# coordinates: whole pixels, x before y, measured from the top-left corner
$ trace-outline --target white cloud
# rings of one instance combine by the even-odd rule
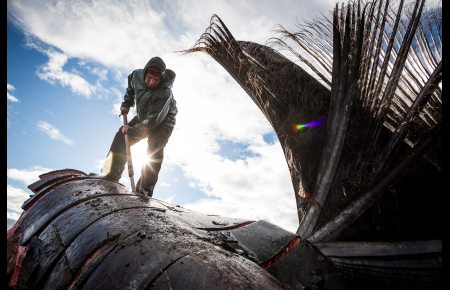
[[[10,17],[26,31],[34,35],[44,42],[59,48],[68,56],[97,61],[108,67],[120,68],[128,71],[143,66],[151,55],[167,56],[171,52],[190,47],[204,31],[212,14],[216,13],[223,19],[237,39],[245,39],[262,43],[274,34],[272,30],[276,24],[294,25],[300,19],[316,14],[325,7],[332,8],[335,1],[299,1],[281,0],[276,2],[268,0],[261,1],[257,0],[240,2],[197,0],[188,1],[184,0],[161,2],[105,0],[89,1],[42,1],[19,0],[9,3]]]
[[[114,97],[115,97],[113,103],[110,113],[116,116],[118,116],[120,113],[120,109],[122,101],[123,103],[123,98],[125,94],[125,89],[122,90],[124,91],[120,91],[119,89],[113,87],[109,89]],[[128,116],[129,114],[130,118],[129,120],[131,120],[131,116],[137,115],[136,114],[136,112],[135,107],[131,107]]]
[[[56,128],[51,124],[45,121],[40,120],[39,122],[38,120],[37,126],[38,128],[52,139],[63,142],[64,143],[68,145],[73,145],[75,144],[73,140],[65,136]]]
[[[104,81],[108,79],[107,74],[108,76],[108,71],[105,69],[100,69],[102,68],[88,66],[87,68],[90,72],[91,73],[97,76],[100,81]]]
[[[39,180],[39,176],[50,171],[52,171],[52,169],[47,168],[39,166],[32,166],[31,168],[25,169],[8,168],[7,171],[7,177],[10,179],[19,181],[23,182],[25,186],[27,186]]]
[[[170,196],[164,199],[161,199],[162,201],[172,204],[174,199],[174,198],[173,194],[172,196]]]
[[[24,202],[28,199],[32,193],[31,191],[26,191],[21,188],[8,184],[7,185],[7,229],[11,228],[20,216],[23,211],[21,207]],[[40,166],[32,166],[32,167],[25,169],[7,168],[7,177],[8,179],[22,182],[26,187],[35,182],[39,180],[39,176],[53,170]]]
[[[16,1],[9,6],[13,16],[20,26],[44,42],[57,47],[65,52],[68,56],[91,60],[99,60],[108,67],[119,67],[128,70],[144,65],[149,53],[164,50],[168,51],[166,31],[162,21],[163,16],[151,9],[149,2],[143,1],[60,1],[56,3],[50,1],[38,3],[31,1]],[[157,39],[163,39],[166,41],[154,41]]]
[[[287,166],[278,142],[273,144],[257,145],[248,148],[257,155],[241,160],[229,160],[212,153],[206,153],[202,156],[197,153],[198,162],[190,162],[182,167],[188,177],[193,179],[196,185],[202,188],[210,197],[184,206],[185,207],[207,213],[216,213],[227,216],[255,219],[265,219],[292,231],[296,230],[298,223],[292,185],[290,177],[287,173]]]
[[[46,80],[53,84],[54,84],[54,81],[59,81],[62,86],[67,86],[74,92],[85,96],[90,97],[92,93],[92,89],[87,81],[81,77],[75,74],[63,71],[63,67],[66,63],[68,61],[68,57],[64,54],[53,51],[48,51],[47,55],[50,61],[39,69],[38,74],[39,78]]]
[[[14,102],[19,102],[18,98],[12,95],[8,92],[7,93],[7,101],[13,102],[16,103]]]
[[[16,89],[14,86],[8,83],[7,84],[7,102],[13,103],[17,103],[20,102],[18,98],[10,93],[10,92],[14,92]],[[10,128],[11,125],[10,125],[12,114],[14,113],[13,108],[11,105],[7,104],[7,128]]]
[[[177,74],[173,90],[179,109],[177,124],[166,150],[166,162],[180,167],[190,181],[216,199],[198,201],[190,206],[198,210],[207,210],[226,215],[234,214],[242,217],[267,219],[294,231],[298,223],[295,208],[295,200],[288,168],[279,144],[266,144],[261,135],[272,132],[270,125],[250,98],[226,71],[210,57],[203,53],[184,55],[173,52],[191,47],[207,27],[212,14],[218,14],[238,40],[245,40],[263,43],[269,38],[275,36],[273,29],[277,23],[291,28],[303,19],[312,17],[333,8],[335,1],[328,0],[316,1],[270,0],[234,1],[183,0],[167,1],[108,1],[104,0],[82,1],[26,1],[19,0],[8,3],[9,13],[20,27],[45,43],[63,52],[49,55],[48,71],[61,73],[68,58],[77,58],[87,62],[93,61],[106,67],[121,88],[109,90],[118,98],[113,100],[113,113],[117,114],[127,84],[126,78],[132,70],[143,67],[150,57],[157,55],[164,59],[168,68],[172,68]],[[250,150],[260,155],[240,160],[228,160],[220,156],[218,140],[229,140],[248,145]],[[146,145],[144,140],[132,148],[132,155],[137,157]],[[87,94],[92,87],[84,86],[79,82],[78,89]],[[140,169],[139,158],[133,158],[136,172]],[[98,71],[98,76],[101,80],[104,72]],[[70,79],[70,73],[65,72],[65,78]],[[120,181],[129,182],[127,176]],[[54,81],[63,81],[54,76]]]
[[[12,105],[8,104],[6,106],[6,127],[9,128],[11,127],[11,122],[12,114],[15,113],[16,113],[13,109]],[[19,99],[8,92],[6,92],[6,99],[8,103],[18,103],[19,101]]]
[[[28,199],[30,196],[30,194],[26,192],[21,189],[8,184],[7,187],[7,208],[9,209],[13,209],[20,212],[21,211],[21,207],[24,201]]]
[[[19,219],[21,212],[18,212],[14,210],[7,209],[7,230],[8,230],[13,227],[17,220]]]
[[[7,187],[7,230],[11,228],[18,219],[23,211],[21,207],[24,202],[30,197],[30,194],[21,189],[8,184]]]
[[[7,84],[7,101],[13,102],[14,103],[19,102],[19,99],[15,96],[11,95],[10,92],[14,92],[15,91],[15,87],[12,85],[8,83]]]
[[[97,93],[104,90],[100,85],[92,85],[85,79],[78,74],[70,72],[68,72],[63,69],[69,58],[65,54],[57,52],[53,50],[46,50],[45,52],[49,59],[48,63],[40,67],[37,74],[40,79],[45,80],[53,84],[57,82],[64,87],[68,87],[71,91],[75,93],[83,96],[89,99],[93,94],[98,95]]]

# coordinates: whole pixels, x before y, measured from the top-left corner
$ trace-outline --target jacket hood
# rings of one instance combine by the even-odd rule
[[[174,71],[170,69],[166,69],[162,76],[163,80],[162,81],[162,87],[165,88],[172,88],[176,75]]]
[[[176,75],[174,71],[170,69],[166,69],[166,66],[163,60],[159,57],[154,57],[148,61],[143,70],[143,75],[142,77],[145,84],[145,75],[150,66],[155,66],[155,65],[160,68],[163,72],[161,76],[162,80],[161,84],[157,87],[168,88],[172,88]]]
[[[162,73],[165,71],[166,67],[166,66],[163,60],[159,57],[152,57],[147,63],[144,68],[144,76],[149,68],[152,67]]]

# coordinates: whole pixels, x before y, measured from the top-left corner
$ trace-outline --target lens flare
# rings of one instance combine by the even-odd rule
[[[293,123],[292,128],[294,132],[295,133],[296,133],[302,130],[303,128],[308,127],[315,127],[323,125],[326,121],[324,118],[323,118],[304,124],[294,124]]]

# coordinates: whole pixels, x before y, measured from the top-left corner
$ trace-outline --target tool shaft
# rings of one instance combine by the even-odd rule
[[[131,187],[133,192],[136,192],[136,189],[134,181],[134,173],[132,161],[131,152],[129,144],[128,135],[127,133],[124,134],[125,140],[126,150],[127,158],[128,170],[128,174],[130,178]],[[128,125],[127,118],[127,114],[123,114],[123,120],[124,126],[127,125]]]

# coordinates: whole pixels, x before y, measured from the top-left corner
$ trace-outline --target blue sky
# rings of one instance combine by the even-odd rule
[[[292,28],[303,18],[308,19],[332,8],[334,1],[255,1],[234,2],[230,1],[100,1],[30,1],[16,0],[7,2],[7,196],[8,229],[21,213],[20,206],[31,193],[26,186],[37,179],[39,174],[52,170],[67,168],[99,173],[114,135],[122,120],[118,115],[118,108],[126,88],[126,77],[132,70],[143,67],[149,58],[158,55],[177,73],[173,91],[179,110],[176,126],[165,152],[166,156],[154,197],[206,213],[259,220],[264,219],[295,232],[298,223],[293,188],[282,150],[270,125],[247,95],[219,64],[205,54],[183,55],[175,52],[192,46],[208,26],[210,17],[215,13],[219,15],[237,39],[263,43],[273,35],[276,23]],[[144,141],[133,146],[132,151],[137,181],[146,145]],[[129,181],[125,173],[120,181],[129,187]]]

